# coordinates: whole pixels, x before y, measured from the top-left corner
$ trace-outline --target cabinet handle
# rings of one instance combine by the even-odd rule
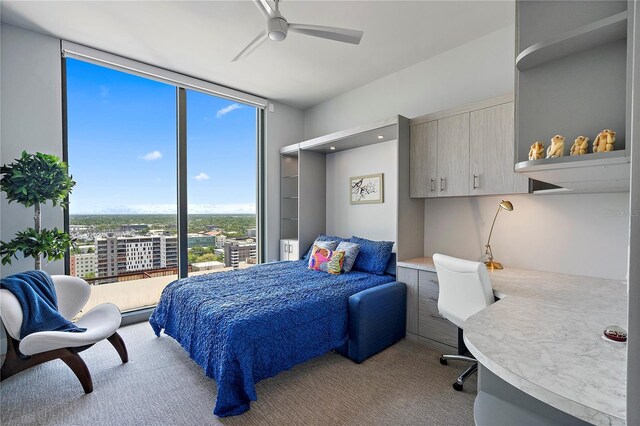
[[[473,176],[473,188],[474,190],[479,188],[479,175],[475,174]]]
[[[435,181],[432,177],[430,180],[430,191],[433,192],[435,191]]]
[[[440,191],[444,191],[445,189],[446,182],[446,178],[440,178]]]

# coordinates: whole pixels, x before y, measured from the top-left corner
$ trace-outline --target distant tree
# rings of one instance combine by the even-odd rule
[[[200,256],[199,255],[197,262],[207,262],[216,261],[217,259],[215,254],[211,253],[206,253]]]

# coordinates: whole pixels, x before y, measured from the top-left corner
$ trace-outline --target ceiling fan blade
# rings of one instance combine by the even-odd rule
[[[266,19],[277,17],[276,13],[267,0],[254,0],[254,2],[260,11],[264,15]]]
[[[302,24],[289,24],[288,29],[290,31],[316,37],[338,41],[358,45],[363,35],[362,31],[347,29],[332,27],[312,25]]]
[[[267,39],[266,29],[264,30],[246,46],[231,62],[235,62],[246,57],[261,44]]]

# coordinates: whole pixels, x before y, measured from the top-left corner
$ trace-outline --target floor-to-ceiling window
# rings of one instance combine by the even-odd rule
[[[195,274],[247,267],[257,262],[256,205],[257,160],[256,155],[256,122],[257,116],[255,108],[199,92],[188,90],[186,94],[187,128],[188,208],[188,237],[190,274]]]
[[[245,267],[256,263],[257,131],[256,122],[258,115],[255,107],[192,90],[178,90],[176,86],[68,57],[66,63],[67,156],[70,172],[77,183],[69,200],[69,231],[77,243],[69,258],[70,274],[84,278],[94,286],[88,307],[105,302],[115,303],[124,312],[155,306],[164,287],[179,276],[215,272]],[[178,189],[187,194],[186,229],[179,227]],[[180,91],[186,96],[185,111],[180,114],[176,105]],[[185,150],[187,167],[178,167],[181,148]],[[180,128],[186,128],[186,141],[180,141]],[[181,252],[187,261],[180,265]]]

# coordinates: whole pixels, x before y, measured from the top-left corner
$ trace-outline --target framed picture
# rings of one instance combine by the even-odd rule
[[[350,200],[351,204],[384,203],[384,192],[383,173],[375,174],[360,176],[350,177]]]

